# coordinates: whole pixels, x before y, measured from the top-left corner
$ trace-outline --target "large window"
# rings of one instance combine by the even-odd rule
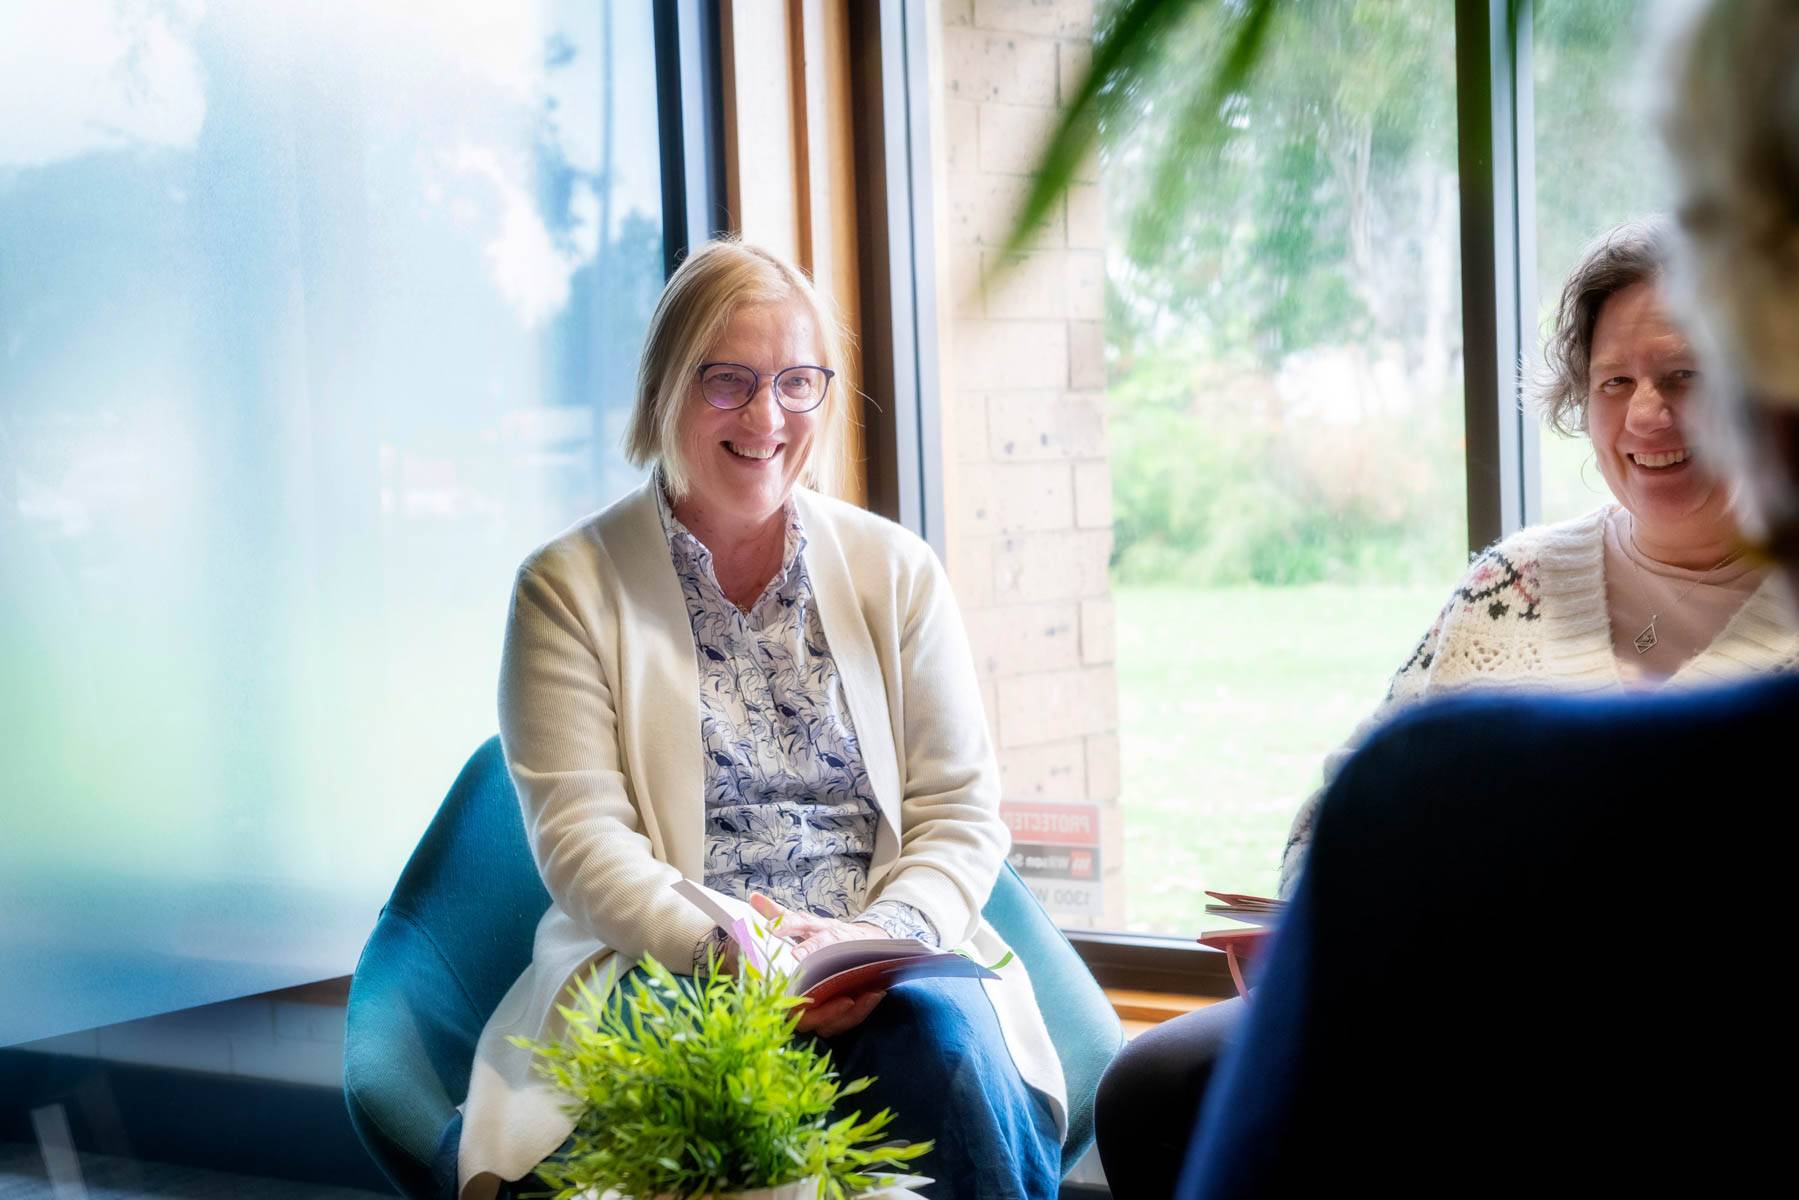
[[[616,452],[639,342],[664,266],[650,5],[567,3],[425,7],[312,0],[0,6],[0,516],[0,829],[0,1044],[347,972],[377,908],[463,757],[493,731],[498,647],[511,572],[528,549],[635,482]]]
[[[1535,179],[1534,214],[1537,318],[1546,329],[1564,281],[1588,240],[1617,223],[1666,211],[1672,191],[1663,153],[1647,111],[1646,48],[1654,44],[1645,25],[1653,10],[1638,0],[1539,0],[1533,7],[1533,36],[1528,48],[1533,86]],[[1542,519],[1553,521],[1575,516],[1611,500],[1585,438],[1567,439],[1545,432],[1541,441]]]
[[[1431,622],[1466,558],[1453,10],[1444,4],[1332,0],[1278,8],[1253,87],[1232,102],[1228,143],[1188,147],[1186,173],[1171,191],[1147,168],[1187,138],[1179,104],[1146,97],[1123,127],[1104,130],[1104,176],[1110,207],[1106,341],[1115,545],[1113,562],[1128,928],[1182,934],[1200,924],[1205,888],[1271,893],[1286,829],[1297,806],[1318,784],[1321,761],[1382,698],[1387,680]],[[1187,26],[1168,59],[1197,78],[1215,63],[1223,14],[1213,5]]]

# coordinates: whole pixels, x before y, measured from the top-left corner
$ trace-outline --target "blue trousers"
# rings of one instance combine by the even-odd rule
[[[911,1141],[934,1140],[934,1149],[910,1166],[935,1182],[919,1190],[933,1200],[1054,1200],[1061,1177],[1061,1144],[1048,1099],[1023,1082],[1005,1044],[993,1008],[976,980],[916,980],[895,987],[859,1027],[835,1038],[818,1040],[843,1082],[871,1076],[877,1080],[869,1089],[845,1100],[838,1115],[891,1109],[896,1114],[888,1135]],[[434,1168],[444,1195],[453,1196],[461,1121],[458,1113],[441,1141]],[[534,1174],[501,1187],[499,1200],[543,1194],[547,1189]]]
[[[934,1150],[914,1162],[917,1172],[936,1181],[920,1191],[936,1200],[1053,1200],[1061,1178],[1061,1144],[1048,1100],[1023,1082],[1005,1044],[993,1008],[976,980],[914,980],[894,988],[861,1026],[833,1039],[820,1039],[843,1081],[875,1075],[871,1088],[844,1101],[844,1107],[868,1113],[889,1107],[895,1114],[891,1135],[912,1141],[935,1140]]]

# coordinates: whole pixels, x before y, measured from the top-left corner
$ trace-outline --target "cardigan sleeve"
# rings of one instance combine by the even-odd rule
[[[1429,687],[1432,669],[1445,629],[1458,606],[1454,594],[1391,680],[1385,697],[1369,716],[1361,720],[1344,743],[1324,756],[1321,785],[1301,804],[1293,819],[1283,851],[1277,893],[1284,898],[1292,896],[1311,839],[1319,803],[1345,764],[1374,732],[1399,711],[1425,697]]]
[[[687,971],[697,942],[713,927],[709,918],[670,889],[680,872],[656,859],[627,784],[619,751],[613,694],[589,626],[579,619],[567,589],[528,565],[518,576],[509,615],[501,667],[499,711],[503,748],[520,798],[527,836],[544,883],[557,906],[593,937],[632,960],[652,955],[675,971]]]
[[[917,566],[901,587],[899,655],[903,780],[900,854],[877,899],[908,904],[930,920],[945,946],[958,946],[972,936],[1010,846],[1010,834],[999,812],[999,777],[969,645],[956,601],[934,552],[920,542],[914,549]]]

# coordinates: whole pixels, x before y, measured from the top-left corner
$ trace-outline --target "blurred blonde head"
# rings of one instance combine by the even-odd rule
[[[682,423],[691,406],[706,403],[697,393],[697,370],[736,312],[746,305],[800,302],[812,315],[823,359],[819,364],[838,372],[820,408],[817,432],[800,480],[818,491],[836,493],[844,476],[850,389],[845,381],[847,336],[832,306],[798,267],[766,249],[731,238],[707,242],[691,252],[670,278],[649,323],[637,377],[634,405],[622,446],[632,465],[658,468],[671,499],[679,500],[689,491],[691,476],[683,454]]]
[[[1744,516],[1750,534],[1770,540],[1777,554],[1799,563],[1799,4],[1791,0],[1712,0],[1671,5],[1673,36],[1662,122],[1681,192],[1677,212],[1682,238],[1673,263],[1676,294],[1687,303],[1690,325],[1707,361],[1716,363],[1707,390],[1721,468],[1743,484]]]

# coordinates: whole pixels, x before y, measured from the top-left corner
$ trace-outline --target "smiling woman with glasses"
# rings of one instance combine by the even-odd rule
[[[465,1199],[544,1190],[531,1174],[564,1141],[574,1123],[511,1037],[554,1038],[570,980],[596,970],[600,989],[650,955],[677,972],[735,967],[711,920],[670,888],[682,877],[758,908],[800,957],[838,941],[906,936],[997,964],[1011,956],[981,916],[1010,842],[999,812],[999,778],[959,610],[932,550],[900,526],[827,496],[840,478],[849,409],[833,375],[844,361],[844,340],[828,307],[799,269],[756,247],[726,240],[697,249],[672,276],[649,325],[625,452],[652,475],[644,487],[535,552],[518,572],[499,684],[501,739],[552,905],[537,932],[533,960],[486,1026],[473,1067],[456,1168]],[[895,1111],[894,1136],[937,1144],[923,1165],[933,1197],[1056,1195],[1066,1106],[1061,1069],[1021,964],[1012,959],[993,981],[924,979],[808,1007],[798,1028],[825,1041],[843,1078],[878,1077],[853,1107]]]

